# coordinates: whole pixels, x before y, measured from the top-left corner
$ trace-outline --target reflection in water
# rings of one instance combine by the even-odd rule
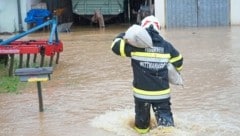
[[[28,136],[36,135],[43,136],[68,135],[74,136],[85,135],[94,136],[98,135],[111,136],[119,135],[132,136],[138,136],[132,128],[134,120],[134,116],[133,101],[131,89],[132,76],[130,63],[129,59],[116,56],[111,51],[110,47],[114,36],[120,32],[125,30],[129,26],[124,25],[110,26],[104,29],[92,28],[79,28],[75,29],[70,33],[60,33],[60,38],[64,44],[64,51],[60,57],[60,63],[54,66],[54,71],[51,80],[42,84],[43,88],[44,113],[38,113],[37,89],[35,84],[29,83],[22,90],[22,94],[0,94],[0,135],[13,136],[23,135]],[[240,112],[239,108],[240,104],[239,94],[240,66],[238,62],[240,51],[239,27],[223,27],[219,28],[198,28],[162,30],[161,34],[173,44],[184,55],[184,68],[182,72],[185,84],[184,87],[172,86],[172,105],[176,127],[169,131],[156,127],[154,119],[152,119],[151,127],[153,128],[147,136],[172,135],[176,136],[209,135],[213,135],[236,136],[240,134]],[[25,38],[28,39],[48,38],[48,33],[36,33]]]

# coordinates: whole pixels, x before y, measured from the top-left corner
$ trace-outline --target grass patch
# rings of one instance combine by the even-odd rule
[[[9,76],[9,67],[5,67],[5,65],[0,63],[0,93],[19,93],[18,88],[19,86],[24,86],[24,84],[22,84],[20,85],[20,80],[18,76]],[[18,65],[18,61],[20,60],[15,59],[14,62],[14,71],[15,71]]]
[[[20,80],[18,76],[11,76],[11,77],[7,74],[9,74],[9,68],[4,66],[5,65],[0,63],[0,93],[21,93],[18,91],[25,87],[27,83],[20,83]],[[14,60],[14,71],[18,68],[19,62],[18,55]],[[29,63],[30,67],[39,67],[40,60],[42,58],[38,57],[37,60],[39,63]],[[48,66],[49,60],[47,59],[45,59],[44,64],[44,66]],[[26,62],[23,61],[23,66],[24,68]]]
[[[0,81],[0,93],[15,92],[17,93],[17,89],[19,82],[19,78],[14,76],[13,77],[5,76],[1,76]]]
[[[8,68],[7,68],[1,64],[0,65],[0,93],[15,92],[17,93],[17,88],[20,81],[19,82],[19,77],[14,76],[10,77],[9,78],[8,72]]]

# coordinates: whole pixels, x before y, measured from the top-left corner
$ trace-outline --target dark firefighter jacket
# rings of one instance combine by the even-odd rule
[[[182,55],[168,42],[161,37],[158,32],[151,28],[148,28],[147,30],[151,37],[153,42],[153,48],[138,48],[133,46],[129,44],[123,39],[124,33],[119,34],[114,40],[111,47],[113,52],[118,55],[122,56],[131,57],[131,63],[133,71],[133,88],[134,96],[141,99],[148,100],[157,100],[166,99],[170,97],[170,90],[168,76],[167,63],[172,63],[179,72],[182,69],[183,59]]]

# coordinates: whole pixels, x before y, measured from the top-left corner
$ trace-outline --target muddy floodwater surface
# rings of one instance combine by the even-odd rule
[[[104,29],[100,29],[91,27],[77,27],[69,33],[58,33],[64,45],[64,50],[60,55],[60,60],[58,65],[54,64],[54,71],[49,82],[42,82],[43,96],[44,112],[39,112],[38,105],[37,88],[35,83],[27,83],[24,88],[20,88],[20,94],[0,94],[0,135],[3,136],[105,136],[139,136],[132,128],[134,120],[134,108],[132,92],[132,72],[129,58],[125,58],[117,56],[111,51],[111,44],[113,39],[118,33],[126,30],[128,25],[119,25],[117,26],[108,26]],[[178,136],[240,136],[240,84],[240,64],[239,60],[240,54],[240,27],[235,26],[232,27],[196,28],[174,29],[165,29],[161,30],[161,34],[165,39],[169,41],[180,51],[184,58],[184,65],[181,73],[184,79],[184,87],[171,85],[172,90],[171,94],[172,110],[176,127],[167,132],[161,129],[153,128],[157,125],[153,117],[151,122],[152,130],[144,136],[159,136],[163,135]],[[48,38],[48,32],[30,34],[24,39],[44,39]]]

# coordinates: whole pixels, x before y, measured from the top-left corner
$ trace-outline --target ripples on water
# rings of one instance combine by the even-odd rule
[[[38,104],[35,84],[27,84],[20,94],[0,94],[0,135],[22,135],[26,136],[37,135],[43,136],[56,135],[69,135],[73,136],[86,135],[96,135],[113,136],[118,135],[133,136],[137,135],[133,129],[134,116],[133,101],[131,89],[132,73],[129,59],[116,56],[112,53],[110,48],[112,40],[118,33],[125,30],[127,26],[111,26],[100,30],[96,28],[81,28],[75,29],[70,33],[61,33],[60,38],[64,44],[64,51],[60,57],[60,63],[54,66],[54,72],[51,80],[43,84],[43,96],[45,112],[41,113],[38,112]],[[172,43],[181,52],[184,57],[184,68],[182,72],[184,79],[184,88],[177,86],[172,86],[172,106],[176,127],[167,133],[160,129],[154,129],[156,123],[152,115],[151,131],[146,136],[172,135],[177,136],[197,136],[210,135],[217,136],[222,135],[227,136],[229,135],[236,136],[240,134],[240,109],[239,88],[240,64],[238,61],[240,50],[239,27],[235,27],[227,28],[178,29],[162,30],[161,34]],[[32,39],[47,37],[46,32],[32,35],[26,38]]]

